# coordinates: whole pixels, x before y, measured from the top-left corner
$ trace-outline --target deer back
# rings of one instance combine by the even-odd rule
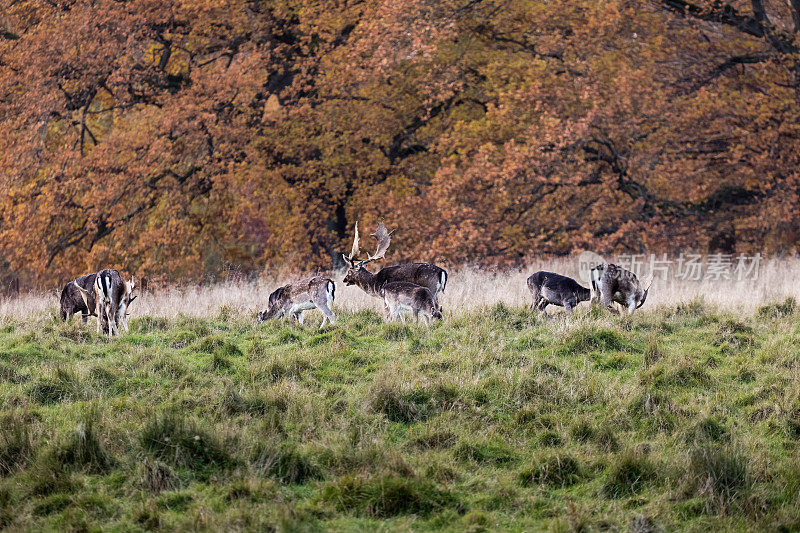
[[[95,315],[95,293],[93,289],[96,277],[96,273],[91,273],[80,277],[66,284],[62,291],[60,301],[62,319],[66,319],[68,315],[78,312]],[[83,295],[79,287],[86,291]],[[84,294],[87,298],[84,302]]]
[[[405,282],[420,286],[425,287],[433,293],[443,290],[446,282],[446,271],[438,266],[428,263],[407,263],[398,265],[386,267],[380,270],[375,276],[375,285],[379,288],[388,283],[397,282]]]

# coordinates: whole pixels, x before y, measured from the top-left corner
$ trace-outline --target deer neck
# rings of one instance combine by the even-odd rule
[[[591,293],[590,289],[585,288],[581,287],[577,293],[577,295],[579,302],[585,301],[589,301],[591,298]]]
[[[372,273],[362,266],[356,273],[356,284],[364,291],[373,296],[379,296],[379,292],[376,286],[376,275]]]

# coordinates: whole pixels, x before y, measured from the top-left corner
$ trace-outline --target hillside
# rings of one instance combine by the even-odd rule
[[[396,233],[389,260],[434,260],[447,264],[517,265],[534,256],[557,256],[587,249],[602,253],[679,253],[687,250],[777,254],[795,254],[800,233],[798,31],[800,4],[779,0],[555,0],[547,1],[463,0],[358,1],[250,0],[138,0],[132,3],[109,0],[0,0],[0,281],[41,288],[105,266],[168,282],[220,278],[226,270],[329,268],[337,253],[349,249],[355,221],[371,229],[381,217]]]
[[[110,341],[93,333],[93,325],[59,323],[54,310],[24,319],[3,317],[0,327],[0,526],[15,530],[93,529],[320,530],[628,530],[794,530],[800,527],[800,466],[797,461],[800,432],[800,389],[798,371],[800,316],[792,300],[763,307],[750,318],[717,310],[700,301],[656,309],[623,320],[583,307],[574,320],[546,322],[524,310],[503,305],[452,314],[431,328],[384,323],[374,311],[340,312],[336,325],[318,331],[318,314],[312,313],[305,328],[278,321],[255,326],[252,317],[223,308],[216,317],[133,318],[131,333]]]

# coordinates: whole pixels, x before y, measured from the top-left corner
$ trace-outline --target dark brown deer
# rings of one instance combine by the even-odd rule
[[[438,293],[444,292],[448,277],[446,270],[429,263],[407,263],[383,268],[374,275],[363,266],[373,261],[384,258],[390,243],[390,234],[382,221],[372,235],[377,241],[377,248],[374,255],[367,255],[367,259],[358,259],[360,251],[359,244],[358,222],[355,226],[355,235],[352,249],[349,256],[343,255],[344,259],[348,265],[348,270],[343,281],[347,285],[356,285],[372,296],[382,297],[381,290],[384,285],[393,282],[406,282],[427,288],[433,296],[435,304],[438,308]]]
[[[269,319],[282,317],[289,314],[302,325],[303,323],[304,311],[317,308],[323,313],[323,319],[320,329],[328,321],[333,325],[336,315],[330,310],[335,296],[335,283],[329,278],[316,276],[311,278],[288,284],[277,289],[269,296],[267,309],[258,313],[257,317],[259,323]]]
[[[81,276],[65,285],[62,291],[60,301],[60,313],[62,321],[66,322],[70,319],[72,315],[80,312],[82,316],[82,320],[85,325],[89,316],[96,316],[96,305],[93,287],[96,279],[96,273]],[[85,295],[81,290],[86,291]]]
[[[417,323],[421,313],[427,326],[431,319],[442,319],[442,308],[437,305],[431,292],[428,288],[408,282],[391,282],[381,286],[380,295],[384,298],[385,306],[385,316],[387,321],[395,321],[399,316],[404,323],[406,321],[401,311],[410,311]]]
[[[636,309],[640,308],[644,303],[653,280],[652,275],[644,286],[633,272],[613,264],[601,264],[591,269],[592,301],[599,300],[603,306],[619,315],[619,310],[614,308],[613,304],[617,303],[622,308],[626,309],[627,313],[632,315]]]
[[[577,283],[574,279],[555,273],[543,271],[539,271],[530,276],[527,280],[527,285],[533,297],[533,302],[532,306],[542,312],[545,317],[550,317],[544,309],[550,304],[564,307],[570,317],[574,308],[582,301],[590,301],[591,291]]]

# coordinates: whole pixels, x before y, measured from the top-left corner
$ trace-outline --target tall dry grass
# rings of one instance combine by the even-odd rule
[[[783,300],[791,295],[800,301],[800,259],[784,259],[762,260],[756,280],[719,280],[685,281],[672,277],[655,280],[643,312],[661,306],[671,306],[701,298],[708,304],[732,313],[749,314],[762,304]],[[255,282],[228,282],[209,285],[186,285],[142,292],[131,307],[131,315],[173,317],[179,314],[202,317],[216,316],[224,305],[237,314],[254,314],[265,307],[268,294],[277,287],[303,275],[284,275],[274,276],[267,274]],[[447,311],[462,312],[502,302],[512,306],[530,305],[530,299],[526,284],[527,276],[538,270],[549,270],[579,279],[578,261],[575,257],[552,260],[532,260],[527,268],[518,270],[495,270],[469,266],[450,269],[448,285],[441,301]],[[21,317],[56,311],[58,306],[60,289],[46,292],[21,294],[17,296],[0,300],[0,317]],[[340,283],[345,272],[337,272],[330,275],[337,283],[335,309],[353,311],[363,309],[382,310],[382,302],[357,288]]]

